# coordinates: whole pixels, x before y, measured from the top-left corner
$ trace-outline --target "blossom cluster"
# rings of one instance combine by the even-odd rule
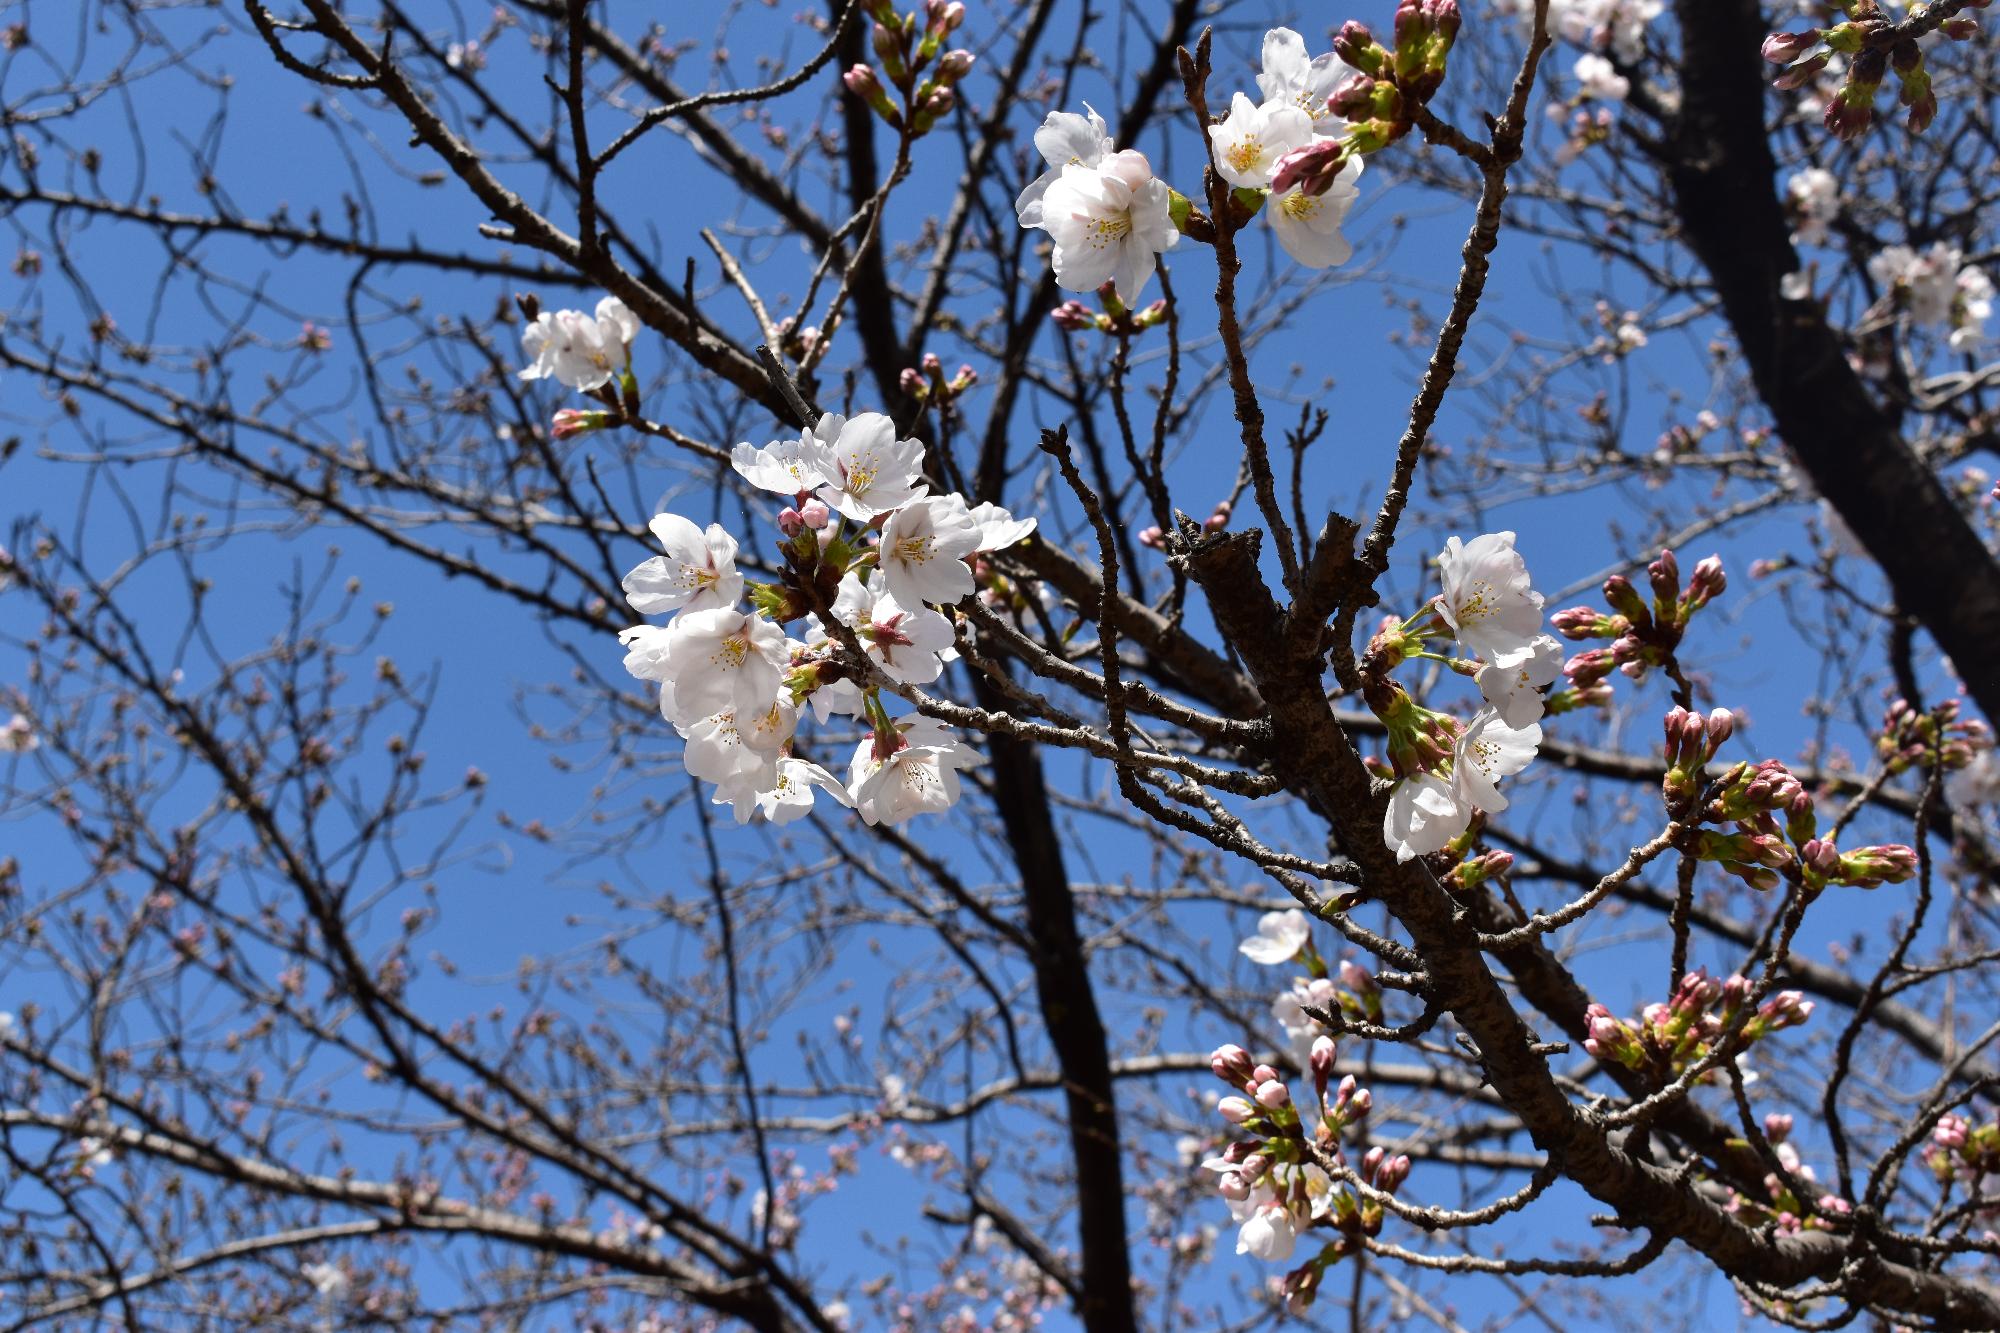
[[[1396,781],[1385,814],[1384,839],[1402,861],[1440,851],[1470,831],[1475,811],[1499,812],[1509,804],[1497,784],[1531,763],[1540,744],[1545,689],[1561,669],[1561,643],[1543,631],[1543,599],[1533,588],[1512,532],[1484,534],[1468,544],[1453,536],[1438,559],[1442,592],[1406,621],[1386,623],[1371,641],[1361,663],[1364,698],[1388,731],[1387,754]],[[1486,703],[1467,721],[1420,706],[1388,673],[1411,657],[1438,660],[1473,678]],[[1471,657],[1451,659],[1427,650],[1431,639],[1451,639]]]
[[[1295,262],[1312,269],[1338,266],[1353,255],[1341,227],[1357,197],[1363,157],[1408,133],[1416,108],[1437,90],[1461,20],[1454,0],[1403,0],[1395,12],[1393,49],[1383,47],[1363,24],[1347,23],[1328,52],[1311,55],[1301,34],[1285,27],[1269,30],[1262,41],[1256,98],[1237,90],[1225,115],[1206,127],[1212,170],[1225,187],[1231,227],[1264,213],[1281,247]],[[1099,326],[1109,328],[1137,301],[1159,256],[1176,248],[1183,234],[1199,236],[1193,202],[1157,177],[1143,152],[1117,146],[1101,116],[1086,104],[1084,113],[1050,112],[1033,140],[1048,169],[1024,189],[1015,203],[1020,226],[1048,234],[1056,280],[1065,290],[1097,293],[1120,308]],[[1093,320],[1072,302],[1061,311],[1066,327],[1085,327]]]
[[[1719,982],[1701,969],[1683,975],[1669,1002],[1646,1005],[1637,1021],[1620,1019],[1601,1003],[1592,1003],[1585,1012],[1586,1051],[1596,1059],[1646,1073],[1664,1083],[1707,1058],[1749,1000],[1750,981],[1739,974]],[[1745,1019],[1737,1041],[1743,1052],[1771,1033],[1805,1023],[1815,1006],[1798,991],[1783,991],[1767,1000]],[[1717,1071],[1711,1069],[1701,1077],[1703,1082],[1713,1082]]]
[[[630,350],[640,326],[632,311],[616,296],[607,296],[598,303],[593,316],[567,309],[554,313],[536,311],[522,335],[523,348],[532,363],[519,373],[521,380],[551,379],[580,392],[590,393],[630,374]]]
[[[1981,267],[1965,262],[1962,250],[1940,241],[1921,252],[1905,245],[1888,245],[1868,260],[1868,274],[1915,327],[1946,330],[1948,347],[1955,352],[1971,351],[1985,340],[1984,322],[1991,316],[1995,286]]]
[[[1817,1182],[1814,1170],[1804,1163],[1790,1137],[1794,1121],[1791,1115],[1776,1113],[1765,1116],[1763,1130],[1790,1182],[1775,1172],[1767,1174],[1763,1182],[1767,1196],[1764,1201],[1753,1200],[1733,1190],[1726,1208],[1753,1226],[1772,1226],[1782,1232],[1834,1229],[1832,1219],[1852,1212],[1848,1201],[1830,1192],[1819,1192],[1813,1207],[1808,1208],[1794,1185],[1811,1187]]]
[[[643,615],[672,615],[667,625],[641,624],[621,633],[630,674],[659,684],[661,712],[686,741],[683,764],[745,823],[754,813],[780,824],[806,815],[820,790],[875,824],[948,809],[960,796],[959,772],[982,761],[944,725],[925,715],[890,716],[882,696],[882,682],[917,686],[937,679],[954,650],[954,624],[942,612],[978,588],[973,561],[1027,538],[1036,525],[989,503],[971,508],[959,494],[932,495],[922,480],[924,449],[916,439],[898,438],[892,420],[876,412],[849,417],[829,413],[795,439],[736,446],[731,465],[751,485],[787,498],[777,518],[783,564],[778,583],[747,587],[736,566],[737,542],[723,527],[662,513],[650,525],[664,552],[634,568],[622,583],[631,606]],[[842,778],[794,753],[798,723],[808,707],[823,725],[834,715],[854,715],[869,725]],[[810,621],[804,640],[788,637],[784,624]]]
[[[1315,1013],[1340,1014],[1345,1023],[1380,1025],[1384,1012],[1381,988],[1372,973],[1352,960],[1343,960],[1332,970],[1312,946],[1309,917],[1296,908],[1262,914],[1256,933],[1239,943],[1240,953],[1262,966],[1282,966],[1296,963],[1305,969],[1305,975],[1294,975],[1272,1003],[1271,1014],[1285,1034],[1294,1063],[1305,1069],[1318,1038],[1327,1032]]]
[[[1581,98],[1621,102],[1630,92],[1629,78],[1625,72],[1643,57],[1647,26],[1665,10],[1663,0],[1549,0],[1547,20],[1549,31],[1557,38],[1582,49],[1571,67]],[[1518,18],[1524,26],[1531,24],[1535,7],[1533,0],[1494,0],[1493,12]]]

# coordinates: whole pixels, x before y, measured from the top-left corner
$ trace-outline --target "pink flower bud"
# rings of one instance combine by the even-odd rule
[[[1607,618],[1595,609],[1587,606],[1580,606],[1559,611],[1550,617],[1550,623],[1563,637],[1575,640],[1603,637],[1609,626]]]
[[[1366,1088],[1361,1088],[1356,1090],[1348,1100],[1348,1105],[1354,1117],[1359,1118],[1368,1115],[1372,1107],[1372,1092]]]
[[[1266,1064],[1259,1064],[1254,1067],[1250,1081],[1254,1083],[1262,1083],[1279,1079],[1280,1075],[1276,1069]]]
[[[1947,1149],[1956,1150],[1963,1147],[1967,1141],[1971,1125],[1968,1120],[1958,1115],[1948,1113],[1942,1117],[1934,1128],[1932,1136],[1934,1142]]]
[[[937,78],[945,84],[953,84],[963,79],[972,68],[976,59],[974,53],[963,49],[954,49],[943,56],[938,67]]]
[[[912,398],[921,400],[927,397],[929,386],[923,374],[915,368],[906,367],[899,374],[899,386],[904,393]]]
[[[1217,1105],[1218,1114],[1228,1122],[1239,1125],[1253,1118],[1257,1113],[1257,1107],[1244,1098],[1232,1096],[1222,1098]]]
[[[1050,318],[1059,327],[1069,331],[1079,331],[1098,328],[1096,314],[1079,301],[1072,299],[1065,301],[1052,311]]]
[[[1780,90],[1794,90],[1804,86],[1825,70],[1831,59],[1831,52],[1819,54],[1788,67],[1773,80],[1773,86]]]
[[[565,440],[598,429],[609,422],[610,414],[606,412],[564,408],[557,411],[552,421],[551,435],[554,440]]]
[[[1137,539],[1141,545],[1154,549],[1164,549],[1164,536],[1161,529],[1157,526],[1148,526],[1140,531],[1137,535]]]
[[[795,536],[804,529],[805,525],[799,511],[787,506],[777,515],[777,523],[780,530],[787,537]]]
[[[1233,1044],[1226,1044],[1215,1049],[1211,1056],[1211,1069],[1219,1079],[1234,1086],[1240,1087],[1252,1081],[1254,1067],[1250,1054],[1240,1046]]]
[[[1790,1136],[1795,1120],[1790,1114],[1770,1113],[1764,1117],[1764,1131],[1768,1139],[1774,1144],[1783,1142]]]
[[[1273,194],[1285,194],[1297,185],[1307,196],[1323,195],[1334,184],[1345,164],[1346,149],[1340,141],[1333,139],[1319,139],[1308,145],[1287,152],[1277,160],[1272,185]]]
[[[1248,1197],[1251,1192],[1251,1184],[1236,1172],[1224,1172],[1219,1175],[1217,1182],[1217,1191],[1223,1198],[1238,1202]]]
[[[1788,65],[1820,43],[1820,33],[1817,29],[1803,32],[1785,33],[1770,33],[1764,41],[1761,50],[1764,59],[1773,64]]]
[[[875,98],[882,95],[882,88],[878,78],[871,66],[864,63],[858,63],[842,74],[843,82],[847,89],[856,96],[872,102]]]
[[[1337,1045],[1331,1037],[1321,1034],[1315,1038],[1310,1051],[1309,1064],[1314,1075],[1323,1079],[1328,1077],[1335,1065],[1337,1054]]]
[[[814,497],[798,507],[798,514],[806,527],[816,531],[824,529],[831,520],[832,510],[822,501]]]
[[[1289,1091],[1284,1083],[1274,1079],[1257,1085],[1254,1095],[1257,1102],[1267,1109],[1275,1110],[1290,1104]]]

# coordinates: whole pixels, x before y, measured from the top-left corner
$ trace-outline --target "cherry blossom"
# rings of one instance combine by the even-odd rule
[[[920,813],[939,813],[955,804],[960,796],[959,770],[983,763],[983,757],[961,744],[946,726],[928,717],[914,716],[896,722],[898,748],[886,757],[877,757],[877,742],[872,738],[861,741],[851,763],[848,790],[857,811],[866,823],[894,825]]]
[[[1791,175],[1786,184],[1786,199],[1797,224],[1790,237],[1794,245],[1827,245],[1829,237],[1828,227],[1840,208],[1839,186],[1837,178],[1825,168],[1810,167]]]
[[[745,779],[719,785],[712,803],[732,805],[735,821],[739,824],[747,823],[753,814],[760,814],[773,825],[783,825],[804,817],[813,807],[815,789],[826,791],[843,806],[851,806],[852,801],[846,789],[837,778],[821,766],[787,756],[776,761],[774,772],[767,781],[755,783]]]
[[[1054,244],[1053,267],[1058,285],[1070,291],[1094,292],[1109,282],[1125,304],[1133,305],[1150,277],[1157,254],[1173,249],[1181,238],[1169,215],[1170,190],[1156,177],[1143,153],[1129,149],[1106,154],[1097,166],[1067,165],[1043,197],[1041,226]]]
[[[776,758],[774,746],[753,746],[738,728],[735,709],[727,709],[706,716],[677,729],[684,739],[683,766],[692,777],[721,786],[749,782],[758,790],[770,783]],[[768,730],[755,736],[761,741],[768,735]]]
[[[883,527],[878,556],[888,589],[903,606],[952,604],[975,589],[975,581],[965,559],[977,552],[981,532],[960,497],[951,495],[917,500],[898,509]]]
[[[1630,92],[1630,80],[1618,73],[1611,60],[1594,52],[1585,52],[1577,57],[1571,71],[1579,86],[1579,95],[1584,98],[1605,101],[1624,101]]]
[[[1245,1214],[1241,1219],[1236,1252],[1267,1261],[1284,1261],[1293,1255],[1297,1232],[1289,1210],[1268,1192],[1266,1197],[1244,1204]]]
[[[638,320],[620,299],[608,296],[599,302],[594,317],[572,310],[542,313],[522,333],[523,348],[532,363],[519,374],[525,380],[552,378],[575,390],[588,392],[607,384],[629,366],[629,349],[639,330]]]
[[[1017,217],[1021,226],[1035,229],[1043,224],[1043,197],[1068,164],[1095,169],[1105,156],[1116,150],[1103,118],[1085,102],[1085,115],[1061,111],[1051,111],[1034,135],[1034,144],[1050,168],[1026,187],[1016,200]]]
[[[684,517],[664,513],[655,516],[648,525],[666,553],[646,560],[627,574],[621,585],[633,609],[648,616],[681,609],[702,610],[733,606],[741,595],[744,580],[735,568],[736,542],[719,524],[710,524],[705,531]]]
[[[1337,136],[1344,128],[1338,118],[1331,117],[1327,102],[1336,87],[1355,72],[1332,52],[1309,58],[1303,37],[1292,29],[1281,27],[1268,30],[1263,40],[1257,85],[1266,104],[1282,104],[1301,110],[1312,120],[1315,132],[1326,137]]]
[[[1452,788],[1461,805],[1498,813],[1509,805],[1497,787],[1498,779],[1517,773],[1533,760],[1543,737],[1538,722],[1521,727],[1510,727],[1492,706],[1481,709],[1460,734],[1454,750]]]
[[[990,502],[984,502],[971,508],[968,512],[979,532],[977,551],[981,553],[997,551],[1011,547],[1024,540],[1036,530],[1037,522],[1036,518],[1017,519],[1005,508]]]
[[[1542,689],[1555,681],[1562,672],[1564,650],[1560,641],[1549,634],[1537,634],[1526,646],[1481,664],[1474,679],[1486,700],[1498,710],[1502,720],[1509,726],[1522,727],[1537,722],[1544,712]]]
[[[12,714],[4,726],[0,726],[0,753],[20,754],[35,750],[40,744],[40,740],[28,718],[19,712]]]
[[[1438,559],[1443,590],[1437,608],[1461,645],[1490,662],[1527,647],[1541,627],[1543,598],[1531,590],[1529,574],[1515,546],[1515,532],[1484,533],[1468,544],[1453,536]]]
[[[897,439],[893,421],[884,414],[870,412],[849,419],[829,414],[822,417],[815,434],[825,442],[820,471],[825,480],[816,493],[826,504],[856,522],[867,523],[876,516],[896,509],[925,494],[927,488],[920,480],[924,450],[917,439]]]
[[[828,474],[826,447],[845,422],[845,418],[827,413],[815,428],[803,431],[798,439],[773,441],[760,449],[745,442],[737,444],[732,451],[731,463],[734,470],[759,489],[796,497],[837,479]]]
[[[1277,965],[1291,962],[1310,940],[1310,922],[1305,913],[1296,908],[1266,913],[1260,917],[1257,932],[1240,943],[1239,951],[1256,963],[1263,965]]]
[[[761,714],[777,694],[783,670],[788,664],[783,631],[767,620],[730,609],[685,612],[663,631],[666,640],[656,659],[663,685],[662,711],[675,723],[690,722],[729,708],[743,715]]]
[[[1350,155],[1330,186],[1318,195],[1307,193],[1304,183],[1271,197],[1267,210],[1281,246],[1294,261],[1307,268],[1318,269],[1344,264],[1352,255],[1352,248],[1340,228],[1359,195],[1358,180],[1363,168],[1363,158]]]
[[[1868,261],[1868,273],[1879,285],[1891,291],[1914,325],[1950,329],[1948,344],[1954,352],[1968,351],[1984,340],[1984,321],[1991,316],[1993,283],[1977,265],[1964,265],[1962,251],[1941,241],[1920,253],[1905,245],[1887,246]]]
[[[1460,797],[1454,784],[1433,773],[1419,773],[1402,780],[1391,793],[1385,816],[1384,833],[1386,844],[1396,852],[1399,863],[1439,851],[1468,828],[1472,809]]]
[[[906,607],[891,592],[880,570],[866,583],[851,573],[843,579],[832,611],[837,618],[853,628],[869,657],[877,662],[890,678],[908,684],[926,684],[938,678],[944,668],[940,655],[953,646],[955,636],[950,622],[943,615],[920,604]]]
[[[301,1276],[312,1285],[319,1296],[328,1300],[336,1300],[345,1296],[349,1288],[350,1281],[346,1274],[331,1264],[323,1263],[308,1263],[301,1268]]]
[[[1233,185],[1253,189],[1270,187],[1279,157],[1310,142],[1314,138],[1312,118],[1304,111],[1286,103],[1255,104],[1240,91],[1233,96],[1229,115],[1219,124],[1208,126],[1217,172]]]

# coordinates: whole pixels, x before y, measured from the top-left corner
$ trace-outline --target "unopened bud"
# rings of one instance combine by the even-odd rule
[[[1770,33],[1764,40],[1761,50],[1763,58],[1768,62],[1779,65],[1787,65],[1819,45],[1821,38],[1818,29],[1803,32],[1787,33]]]
[[[1266,1109],[1275,1110],[1283,1107],[1291,1103],[1287,1086],[1281,1081],[1273,1080],[1258,1085],[1254,1094],[1256,1101]]]
[[[1245,1049],[1235,1044],[1226,1044],[1215,1049],[1211,1056],[1211,1069],[1220,1080],[1240,1088],[1250,1082],[1254,1067],[1252,1059]]]
[[[1242,1097],[1231,1096],[1223,1098],[1217,1103],[1217,1112],[1224,1119],[1233,1124],[1243,1124],[1257,1115],[1257,1108],[1254,1104]]]
[[[947,86],[959,82],[971,71],[976,59],[974,53],[963,49],[955,49],[943,55],[935,75],[939,82]]]
[[[794,537],[806,527],[799,512],[791,507],[786,507],[780,511],[777,517],[777,524],[781,532],[788,537]]]
[[[1350,19],[1340,29],[1333,40],[1335,54],[1346,64],[1364,74],[1379,75],[1383,71],[1388,53],[1376,41],[1368,27]]]
[[[1288,193],[1295,185],[1307,196],[1317,196],[1325,193],[1335,183],[1345,164],[1345,147],[1340,141],[1333,139],[1317,139],[1313,143],[1286,153],[1278,159],[1271,189],[1274,195]]]

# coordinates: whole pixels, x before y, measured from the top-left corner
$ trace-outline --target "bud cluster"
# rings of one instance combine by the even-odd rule
[[[1866,888],[1909,879],[1917,870],[1916,852],[1902,844],[1867,846],[1843,854],[1830,838],[1820,838],[1813,800],[1802,784],[1781,762],[1773,759],[1754,765],[1739,763],[1727,770],[1710,788],[1697,816],[1708,823],[1735,823],[1735,833],[1702,831],[1691,844],[1698,859],[1719,863],[1723,869],[1761,891],[1777,887],[1781,872],[1793,872],[1808,891],[1816,892],[1833,883]],[[1670,807],[1675,773],[1671,769],[1668,776]],[[1668,720],[1671,753],[1674,718]]]
[[[1067,332],[1097,331],[1103,334],[1129,336],[1162,323],[1167,319],[1168,302],[1158,298],[1139,311],[1132,311],[1117,295],[1115,283],[1106,283],[1096,291],[1103,310],[1095,312],[1081,301],[1072,298],[1064,301],[1051,312],[1050,319],[1059,328]]]
[[[1201,525],[1203,532],[1217,532],[1227,528],[1233,511],[1233,504],[1226,498],[1219,501]],[[1165,535],[1162,529],[1156,525],[1148,525],[1137,534],[1138,543],[1151,549],[1165,550]]]
[[[1337,1051],[1332,1038],[1322,1035],[1313,1042],[1307,1064],[1313,1088],[1312,1133],[1308,1140],[1304,1114],[1273,1067],[1257,1063],[1241,1046],[1225,1045],[1211,1055],[1212,1072],[1237,1092],[1220,1100],[1217,1110],[1227,1122],[1251,1136],[1231,1141],[1203,1166],[1217,1173],[1216,1188],[1241,1226],[1237,1252],[1279,1262],[1292,1258],[1299,1236],[1332,1233],[1316,1255],[1283,1279],[1289,1305],[1296,1311],[1310,1305],[1327,1268],[1345,1255],[1362,1250],[1365,1239],[1379,1234],[1385,1217],[1382,1203],[1336,1182],[1319,1161],[1348,1166],[1340,1139],[1368,1117],[1373,1097],[1351,1074],[1333,1082]],[[1393,1195],[1409,1177],[1411,1159],[1376,1146],[1367,1150],[1354,1174],[1374,1192]]]
[[[927,353],[922,357],[920,367],[908,367],[901,372],[899,383],[904,392],[917,402],[947,407],[977,382],[977,371],[968,364],[962,365],[951,379],[945,379],[941,360],[934,353]]]
[[[1400,0],[1393,17],[1394,50],[1383,47],[1368,27],[1352,19],[1342,26],[1334,38],[1334,54],[1357,72],[1335,88],[1326,101],[1329,112],[1352,125],[1345,138],[1321,140],[1290,152],[1279,160],[1273,190],[1282,194],[1297,183],[1307,195],[1320,195],[1332,186],[1350,156],[1371,154],[1406,136],[1414,125],[1415,108],[1428,102],[1444,82],[1448,55],[1463,22],[1455,0]]]
[[[1768,34],[1761,49],[1765,61],[1785,67],[1773,82],[1782,90],[1797,89],[1818,78],[1838,55],[1849,60],[1838,92],[1826,99],[1822,119],[1826,129],[1842,140],[1854,139],[1866,131],[1873,121],[1875,100],[1888,73],[1893,70],[1900,86],[1899,103],[1908,110],[1907,126],[1911,133],[1922,133],[1934,120],[1939,105],[1917,36],[1884,15],[1875,0],[1837,0],[1847,20],[1829,27]],[[1977,21],[1957,15],[1937,27],[1949,40],[1966,41],[1978,34]],[[1974,0],[1967,8],[1984,8],[1991,0]]]
[[[857,63],[842,75],[845,87],[892,127],[914,138],[925,134],[956,106],[955,86],[970,72],[976,58],[972,52],[958,47],[939,54],[947,38],[965,22],[965,6],[957,0],[926,0],[922,14],[897,15],[892,3],[884,0],[871,6],[873,51],[883,67],[880,76],[868,63]],[[902,95],[902,107],[890,98],[883,78]]]
[[[1981,1186],[1985,1177],[2000,1175],[2000,1122],[1974,1127],[1966,1117],[1948,1112],[1939,1120],[1932,1133],[1932,1147],[1924,1159],[1940,1184],[1948,1186],[1955,1177],[1965,1183],[1969,1193],[1977,1196],[1983,1193]]]
[[[1889,706],[1876,739],[1876,753],[1892,776],[1914,769],[1928,769],[1934,762],[1948,771],[1962,769],[1972,763],[1978,752],[1994,747],[1992,731],[1978,718],[1961,718],[1958,700],[1947,700],[1928,712],[1920,712],[1900,697]]]
[[[1647,1073],[1660,1082],[1672,1079],[1708,1056],[1749,998],[1750,982],[1740,974],[1718,982],[1703,969],[1684,974],[1669,1002],[1648,1004],[1637,1021],[1622,1020],[1601,1004],[1593,1002],[1585,1012],[1586,1050],[1596,1059]],[[1815,1006],[1798,991],[1783,991],[1768,1000],[1746,1019],[1738,1040],[1744,1050],[1771,1033],[1806,1022]],[[1703,1075],[1703,1082],[1714,1081],[1716,1070]]]
[[[1665,550],[1647,569],[1652,597],[1650,603],[1626,576],[1614,575],[1602,585],[1610,615],[1583,605],[1554,613],[1549,622],[1563,637],[1573,640],[1610,639],[1611,648],[1587,650],[1570,659],[1562,669],[1570,687],[1551,696],[1550,712],[1564,712],[1589,704],[1608,703],[1611,695],[1607,677],[1616,669],[1635,681],[1643,679],[1650,668],[1669,664],[1695,613],[1726,590],[1727,579],[1718,555],[1699,561],[1683,588],[1678,561],[1671,550]]]
[[[1851,1213],[1849,1201],[1830,1193],[1820,1193],[1811,1209],[1784,1178],[1774,1171],[1763,1179],[1767,1200],[1753,1200],[1733,1190],[1727,1209],[1755,1226],[1770,1225],[1784,1232],[1832,1229],[1829,1219]],[[1791,1115],[1772,1113],[1764,1117],[1764,1132],[1791,1181],[1806,1186],[1816,1181],[1813,1170],[1805,1165],[1789,1139],[1794,1121]]]

